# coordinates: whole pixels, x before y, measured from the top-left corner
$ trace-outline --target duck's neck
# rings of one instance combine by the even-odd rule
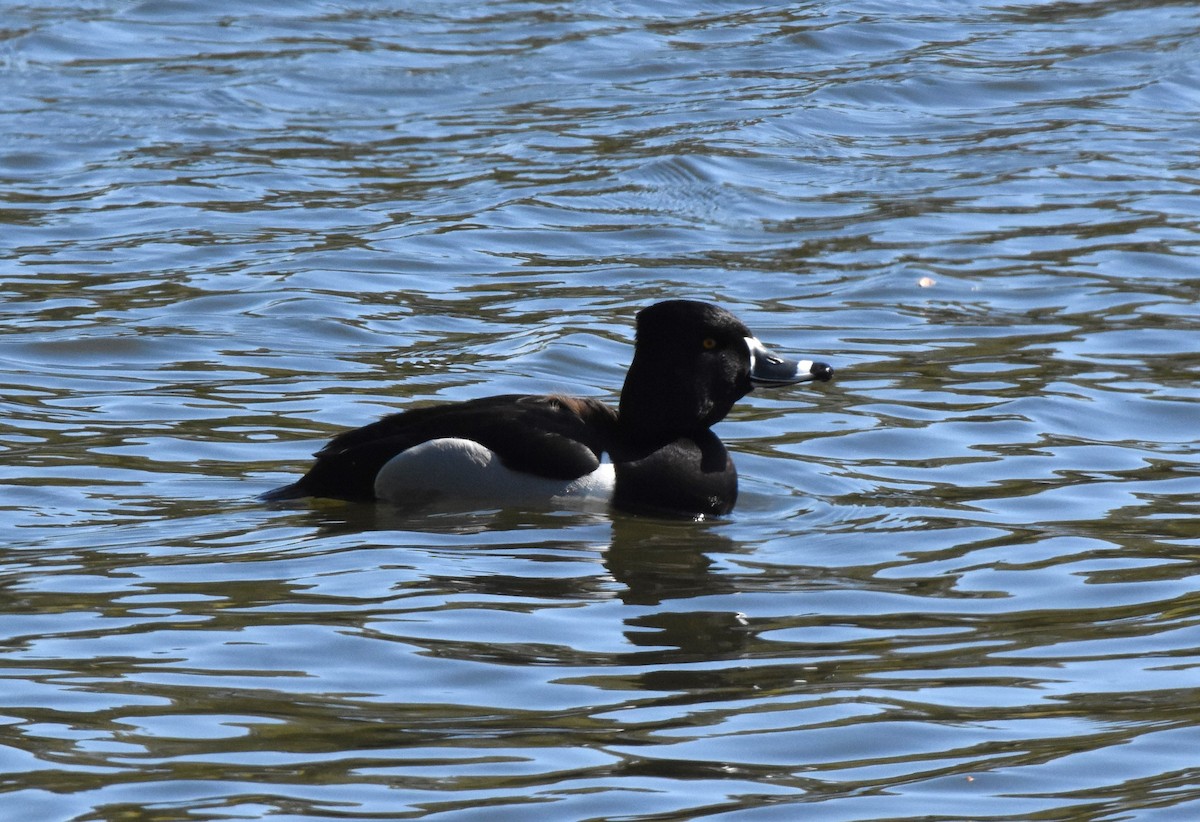
[[[626,376],[619,402],[618,425],[622,438],[631,443],[660,444],[670,442],[682,436],[699,435],[709,430],[703,419],[708,410],[692,390],[684,383],[671,379],[671,375],[655,373],[643,366],[635,356]]]
[[[732,509],[737,495],[737,476],[723,444],[708,427],[714,412],[713,402],[697,392],[693,382],[677,378],[660,367],[646,368],[635,355],[622,390],[617,420],[617,441],[610,450],[616,473],[615,505],[628,510],[653,510],[688,516],[721,515]]]

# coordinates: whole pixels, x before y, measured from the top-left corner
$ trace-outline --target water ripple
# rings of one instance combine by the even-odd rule
[[[1185,819],[1200,810],[1193,763],[1200,604],[1197,594],[1196,284],[1200,18],[1188,3],[857,3],[754,7],[733,2],[419,5],[78,3],[15,6],[0,48],[0,250],[0,429],[5,742],[0,747],[13,812],[25,819],[487,818],[492,819]],[[297,475],[325,437],[415,403],[514,391],[569,391],[613,400],[627,363],[635,308],[678,295],[718,300],[774,346],[834,362],[834,384],[748,398],[721,427],[742,475],[738,512],[723,522],[679,523],[593,512],[494,510],[421,514],[328,502],[268,509],[253,495]]]

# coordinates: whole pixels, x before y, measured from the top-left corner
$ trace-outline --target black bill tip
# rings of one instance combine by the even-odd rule
[[[831,380],[834,375],[834,371],[833,367],[826,363],[820,362],[813,362],[809,370],[812,379],[816,381],[826,382]]]

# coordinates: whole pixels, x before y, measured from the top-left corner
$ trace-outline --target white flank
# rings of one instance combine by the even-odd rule
[[[594,472],[573,480],[550,479],[514,471],[504,466],[494,452],[474,441],[458,438],[442,438],[424,442],[401,453],[384,465],[374,481],[377,498],[397,504],[408,504],[434,496],[506,505],[559,503],[564,504],[608,503],[616,483],[612,463],[603,463]]]

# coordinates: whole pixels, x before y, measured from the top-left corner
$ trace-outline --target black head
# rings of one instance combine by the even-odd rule
[[[650,306],[638,313],[635,352],[621,395],[619,423],[628,436],[650,439],[669,439],[702,431],[724,418],[737,400],[746,395],[756,383],[782,385],[815,379],[828,380],[833,370],[822,363],[784,361],[767,351],[744,324],[728,311],[702,301],[672,300]]]

